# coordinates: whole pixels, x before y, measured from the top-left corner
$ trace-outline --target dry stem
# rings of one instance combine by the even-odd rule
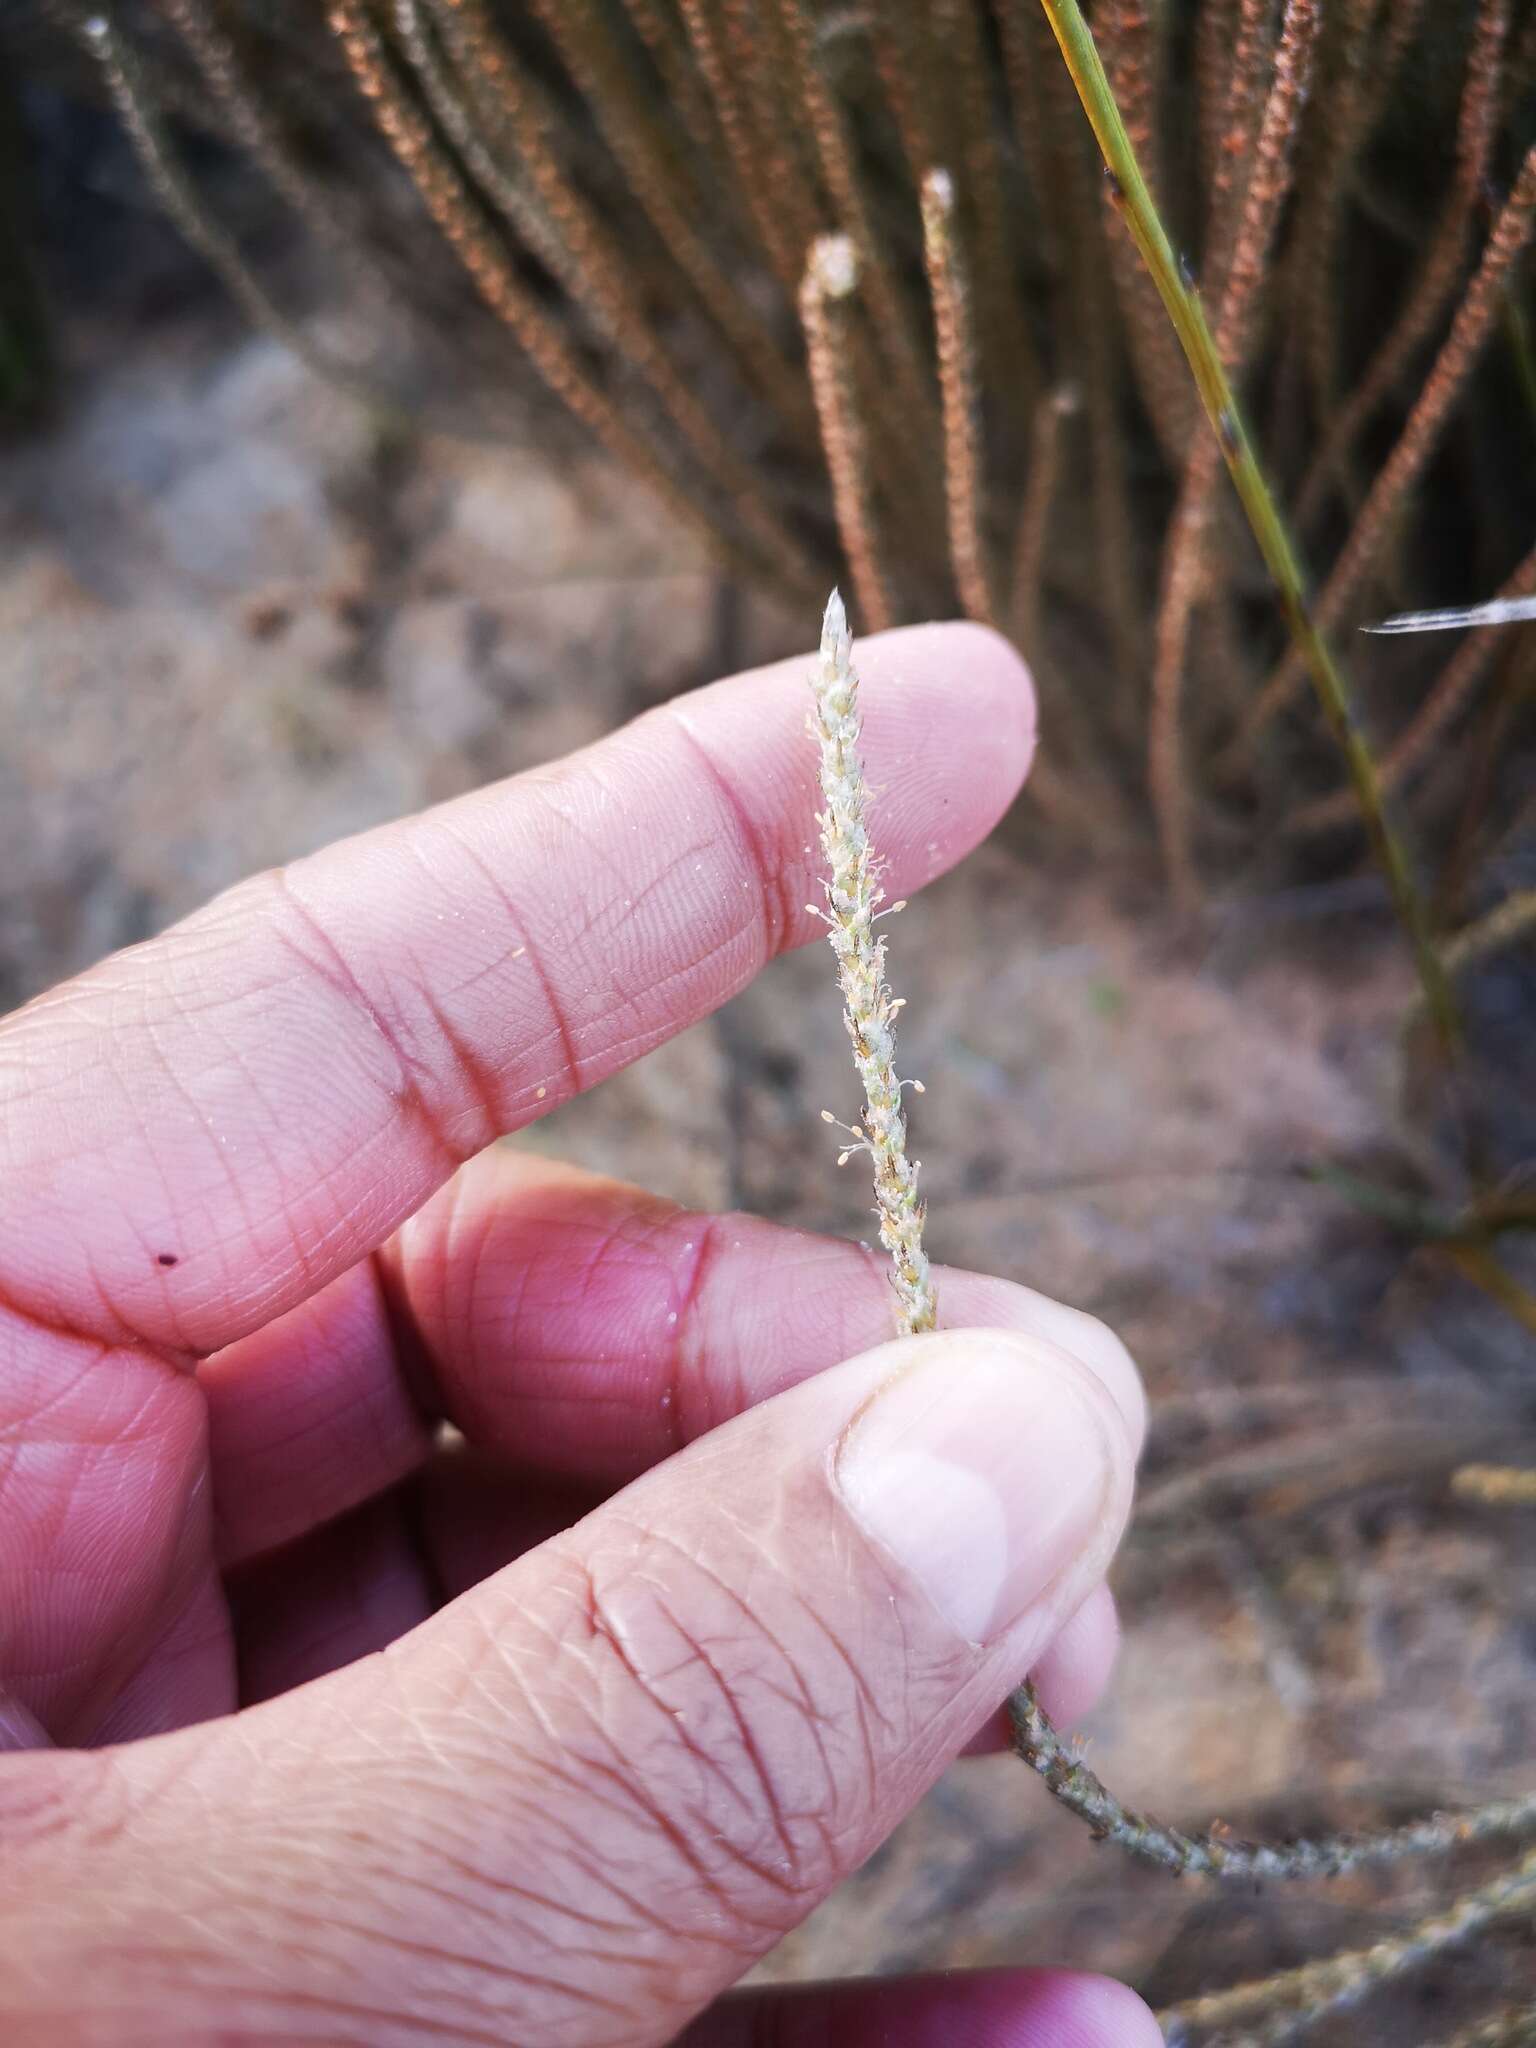
[[[848,304],[858,280],[857,254],[849,236],[818,237],[809,254],[799,300],[813,390],[841,540],[866,628],[881,631],[893,621],[891,598],[881,562],[872,501],[868,452],[863,421],[852,396],[847,327]]]
[[[1377,1985],[1474,1936],[1500,1917],[1527,1911],[1536,1901],[1536,1853],[1534,1849],[1514,1865],[1401,1934],[1363,1949],[1348,1951],[1169,2008],[1158,2015],[1171,2048],[1186,2041],[1190,2028],[1205,2029],[1246,2021],[1239,2033],[1220,2036],[1225,2048],[1279,2048],[1324,2014],[1358,2003]]]
[[[984,494],[976,359],[969,294],[957,247],[953,183],[947,171],[933,168],[923,178],[921,196],[925,258],[934,314],[942,406],[947,515],[951,560],[962,604],[969,617],[995,624],[996,612],[984,525]]]

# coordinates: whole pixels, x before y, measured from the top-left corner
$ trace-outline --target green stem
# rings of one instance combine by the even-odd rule
[[[1303,570],[1288,527],[1267,483],[1209,327],[1199,293],[1187,280],[1138,164],[1090,29],[1076,0],[1040,0],[1103,155],[1113,199],[1157,287],[1181,345],[1240,500],[1277,591],[1290,634],[1307,667],[1325,717],[1341,750],[1376,856],[1386,876],[1396,913],[1409,939],[1425,1000],[1444,1054],[1453,1060],[1462,1039],[1456,1004],[1400,840],[1388,817],[1375,763],[1356,717],[1347,680],[1309,611]]]
[[[1521,391],[1531,423],[1536,424],[1536,348],[1533,344],[1531,321],[1520,294],[1520,281],[1518,277],[1512,280],[1506,294],[1503,319]]]
[[[1417,1241],[1486,1247],[1503,1235],[1536,1230],[1536,1196],[1521,1193],[1488,1195],[1463,1207],[1450,1207],[1432,1199],[1371,1180],[1325,1160],[1300,1168],[1303,1179],[1330,1189],[1353,1206],[1383,1221]]]
[[[1411,1192],[1384,1185],[1325,1161],[1303,1167],[1303,1178],[1332,1190],[1350,1205],[1418,1241],[1449,1241],[1462,1236],[1465,1222],[1460,1213]]]

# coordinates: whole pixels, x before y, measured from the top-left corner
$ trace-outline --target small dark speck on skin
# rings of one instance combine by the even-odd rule
[[[157,1262],[161,1267],[168,1268],[176,1266],[178,1262],[178,1255],[168,1252],[161,1252],[157,1257]]]

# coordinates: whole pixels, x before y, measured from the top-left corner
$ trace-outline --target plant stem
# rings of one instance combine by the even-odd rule
[[[1113,199],[1153,279],[1183,349],[1236,490],[1274,584],[1292,639],[1310,674],[1321,708],[1338,744],[1399,919],[1409,939],[1426,1003],[1443,1052],[1449,1061],[1459,1049],[1461,1034],[1454,996],[1435,947],[1403,846],[1387,815],[1374,760],[1356,717],[1347,680],[1309,610],[1304,573],[1291,534],[1265,477],[1208,324],[1198,290],[1188,281],[1142,174],[1090,30],[1076,0],[1040,0],[1102,153]]]
[[[1535,1849],[1515,1864],[1400,1934],[1389,1936],[1369,1947],[1341,1953],[1166,2008],[1158,2016],[1170,2045],[1186,2042],[1190,2030],[1243,2022],[1241,2032],[1216,2035],[1209,2048],[1225,2041],[1232,2048],[1280,2048],[1325,2015],[1358,2004],[1373,1987],[1417,1967],[1477,1935],[1499,1918],[1526,1914],[1536,1899],[1536,1853]]]
[[[874,930],[883,898],[866,820],[867,787],[860,749],[862,725],[848,623],[840,594],[834,589],[826,607],[819,656],[811,678],[815,709],[811,730],[818,744],[820,785],[826,808],[817,818],[828,869],[826,920],[844,999],[846,1025],[866,1099],[860,1127],[845,1126],[839,1165],[860,1151],[871,1158],[881,1241],[891,1256],[899,1333],[918,1334],[936,1327],[934,1284],[923,1244],[924,1207],[918,1192],[919,1164],[907,1157],[903,1090],[920,1084],[902,1081],[895,1072],[895,1019],[902,1002],[892,998],[885,974],[886,940]],[[896,902],[884,914],[904,908]],[[830,1111],[823,1120],[838,1124]]]
[[[1195,1875],[1242,1883],[1258,1880],[1305,1881],[1342,1875],[1355,1870],[1447,1854],[1471,1842],[1527,1834],[1536,1823],[1536,1791],[1457,1813],[1437,1813],[1392,1828],[1284,1842],[1245,1841],[1219,1825],[1193,1834],[1128,1807],[1112,1792],[1043,1713],[1031,1682],[1013,1692],[1007,1703],[1015,1752],[1038,1774],[1056,1798],[1089,1826],[1097,1839],[1110,1841],[1135,1857],[1179,1875]],[[1536,1883],[1536,1849],[1527,1857],[1526,1883]]]

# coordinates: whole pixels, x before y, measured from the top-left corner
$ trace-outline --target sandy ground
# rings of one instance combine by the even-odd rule
[[[918,1122],[936,1255],[1021,1279],[1106,1317],[1140,1358],[1157,1406],[1141,1525],[1118,1575],[1128,1640],[1114,1694],[1089,1727],[1094,1761],[1122,1791],[1173,1817],[1295,1829],[1520,1788],[1536,1751],[1536,1526],[1453,1503],[1445,1479],[1459,1460],[1536,1441],[1529,1349],[1479,1296],[1295,1168],[1324,1157],[1366,1166],[1402,1145],[1397,1023],[1408,988],[1380,921],[1331,909],[1327,893],[1235,903],[1180,931],[1130,877],[1066,871],[1023,821],[913,905],[895,934],[908,1066],[928,1083]],[[262,865],[572,748],[674,689],[805,644],[809,627],[725,587],[637,489],[578,451],[389,438],[267,343],[202,320],[98,350],[57,432],[0,456],[0,1000],[11,1004]],[[1122,1971],[1162,1998],[1389,1930],[1431,1896],[1419,1879],[1370,1879],[1255,1901],[1123,1869],[1006,1758],[958,1767],[874,1861],[766,1965],[783,1976],[1063,1957]],[[818,1111],[855,1106],[826,960],[811,953],[780,962],[727,1010],[539,1127],[527,1141],[702,1206],[740,1205],[806,1228],[867,1235],[867,1195],[852,1167],[838,1174]],[[1465,1992],[1536,1978],[1529,1930],[1514,1930],[1319,2041],[1429,2041]]]

